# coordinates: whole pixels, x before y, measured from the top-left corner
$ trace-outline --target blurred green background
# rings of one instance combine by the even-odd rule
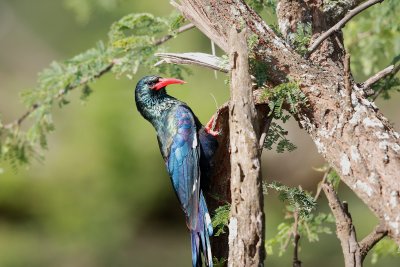
[[[96,90],[85,105],[80,104],[78,91],[68,96],[72,103],[61,109],[54,107],[55,132],[50,135],[44,162],[34,162],[28,167],[15,170],[1,162],[0,175],[0,267],[43,267],[170,266],[190,266],[190,243],[183,216],[171,187],[152,127],[138,115],[132,94],[137,80],[150,71],[143,68],[131,81],[125,78],[116,79],[110,73],[91,86]],[[168,15],[173,10],[167,1],[109,1],[0,0],[0,112],[5,123],[14,120],[25,110],[18,97],[23,90],[34,87],[37,73],[54,60],[65,60],[95,45],[98,40],[107,41],[107,32],[112,22],[129,13],[136,12],[148,12],[158,15]],[[357,80],[362,81],[371,74],[388,65],[400,48],[399,26],[393,29],[392,21],[377,11],[373,11],[365,13],[347,26],[345,38],[353,56],[352,67]],[[295,152],[280,154],[270,150],[263,153],[263,174],[267,181],[277,180],[289,185],[300,185],[313,192],[322,175],[311,168],[320,166],[325,162],[317,153],[312,141],[298,126],[296,122],[291,121],[284,126],[289,132],[289,138],[299,147]],[[228,87],[224,84],[225,76],[219,73],[216,80],[213,71],[192,67],[194,75],[186,77],[188,85],[170,88],[169,93],[188,103],[202,121],[206,122],[216,109],[214,97],[219,105],[228,99]],[[342,256],[339,242],[333,234],[320,236],[320,243],[309,243],[302,238],[300,257],[305,266],[342,266]],[[359,239],[373,228],[377,221],[368,209],[342,184],[339,196],[349,202]],[[210,41],[197,30],[192,30],[167,43],[169,51],[179,52],[200,51],[210,53]],[[267,237],[276,233],[276,227],[283,219],[284,206],[273,192],[266,196]],[[398,106],[399,96],[394,94],[391,100],[377,102],[382,111],[394,124],[399,131],[400,119]],[[292,253],[291,246],[284,256],[270,255],[267,260],[268,266],[290,266]],[[399,258],[384,258],[377,265],[399,266]],[[325,199],[320,202],[318,209],[328,211]],[[76,12],[73,7],[86,4],[88,8]],[[368,35],[358,36],[360,30],[373,32]],[[371,266],[367,257],[365,266]]]

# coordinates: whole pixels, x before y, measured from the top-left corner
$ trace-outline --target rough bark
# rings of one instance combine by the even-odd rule
[[[348,208],[347,203],[341,203],[336,194],[332,185],[328,183],[324,183],[322,186],[329,203],[329,205],[335,217],[336,223],[336,232],[341,244],[345,262],[345,267],[362,267],[362,258],[360,249],[357,240],[355,227],[354,227],[350,213],[348,212]]]
[[[230,50],[231,74],[231,99],[229,103],[229,122],[231,174],[231,195],[232,199],[229,226],[229,251],[228,266],[252,266],[257,267],[263,264],[264,256],[264,223],[263,200],[261,168],[259,148],[258,144],[259,140],[258,134],[259,130],[255,106],[253,99],[251,81],[249,72],[247,40],[245,30],[239,33],[233,28],[230,33],[229,42]]]
[[[384,237],[387,235],[387,231],[382,223],[376,226],[374,230],[369,234],[359,243],[357,239],[355,226],[354,226],[351,215],[348,209],[348,204],[345,202],[341,202],[332,184],[324,180],[321,186],[328,200],[329,205],[336,221],[336,233],[340,241],[346,267],[362,267],[365,257],[375,244],[379,242]]]
[[[326,54],[320,53],[321,49],[316,49],[316,58],[304,59],[294,51],[268,27],[256,13],[240,0],[223,1],[209,0],[182,0],[180,5],[175,3],[176,7],[204,33],[225,51],[229,53],[228,36],[229,29],[234,25],[239,29],[245,27],[258,37],[258,43],[254,46],[253,51],[256,59],[267,64],[266,72],[272,84],[278,84],[287,81],[289,77],[299,83],[301,89],[307,96],[309,103],[309,108],[300,111],[297,115],[298,122],[309,134],[319,151],[338,172],[343,180],[384,223],[389,232],[389,236],[400,245],[400,183],[399,179],[400,161],[400,135],[394,131],[387,119],[381,114],[373,102],[368,101],[361,90],[352,82],[351,102],[350,106],[344,83],[343,57],[344,53],[340,38],[336,38],[337,45],[333,48],[336,52]],[[319,13],[319,25],[329,25]],[[322,43],[323,48],[327,40]],[[325,61],[321,59],[327,57]]]

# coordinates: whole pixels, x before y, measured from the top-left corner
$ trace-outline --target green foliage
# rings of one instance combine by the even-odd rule
[[[393,75],[379,81],[372,86],[372,88],[375,92],[376,93],[380,92],[379,94],[382,98],[386,100],[390,99],[390,93],[394,91],[400,92],[400,78]]]
[[[335,190],[338,190],[341,179],[337,172],[332,168],[328,165],[326,164],[319,168],[314,168],[315,171],[319,172],[324,173],[324,176],[328,171],[326,178],[326,182],[332,184]]]
[[[308,46],[310,42],[312,34],[312,28],[310,23],[302,24],[304,23],[298,23],[297,26],[296,32],[293,39],[292,43],[295,49],[299,54],[304,55],[306,54]]]
[[[297,113],[301,105],[302,106],[307,106],[307,98],[296,83],[292,82],[289,82],[278,85],[271,90],[266,89],[263,94],[263,98],[268,99],[268,103],[270,110],[269,116],[273,116],[274,119],[278,119],[285,123],[290,117],[290,115],[284,114],[284,106],[291,113]],[[274,122],[272,122],[263,146],[271,151],[274,144],[276,144],[276,149],[279,154],[285,151],[292,151],[296,149],[296,146],[286,138],[288,132],[283,129],[283,127]]]
[[[148,66],[156,62],[154,55],[154,53],[158,50],[154,43],[158,34],[167,30],[168,28],[168,20],[162,18],[156,17],[151,14],[144,13],[142,14],[131,14],[123,17],[112,25],[109,33],[110,45],[113,49],[114,57],[120,57],[119,61],[113,69],[113,71],[119,75],[127,73],[128,75],[135,74],[141,64]]]
[[[110,66],[109,59],[109,53],[101,42],[95,47],[62,63],[52,62],[50,67],[44,70],[39,74],[37,87],[22,94],[23,101],[32,111],[29,116],[33,121],[31,127],[25,132],[21,130],[18,122],[12,125],[0,132],[2,145],[1,147],[0,160],[9,160],[15,168],[19,164],[29,163],[31,157],[39,159],[42,157],[36,151],[37,146],[43,149],[47,148],[47,134],[54,130],[54,127],[51,112],[53,103],[57,102],[60,108],[69,103],[66,97],[70,90],[79,87],[83,87],[82,92],[84,96],[88,96],[89,92],[87,83],[94,81],[98,75]]]
[[[309,242],[318,242],[319,240],[319,234],[333,234],[332,230],[328,225],[327,227],[326,223],[332,224],[335,223],[335,219],[333,215],[331,213],[327,214],[321,212],[316,215],[312,214],[304,219],[300,220],[299,227],[299,232],[300,232],[302,236],[306,236]]]
[[[140,45],[150,45],[154,39],[155,34],[160,33],[168,29],[168,20],[164,18],[157,17],[151,14],[147,13],[142,13],[138,14],[130,14],[125,16],[113,24],[111,27],[109,34],[110,41],[112,46],[118,48],[123,48],[124,50],[128,50],[136,47]]]
[[[270,255],[274,254],[274,247],[279,244],[279,256],[282,256],[286,249],[290,241],[292,233],[292,224],[287,222],[283,222],[278,225],[277,230],[278,230],[277,234],[273,237],[267,240],[266,239],[265,245],[266,251],[268,255]]]
[[[229,222],[230,206],[231,208],[230,204],[226,204],[217,208],[214,215],[212,219],[212,223],[214,230],[214,236],[218,236],[226,232],[226,226],[227,228]]]
[[[213,259],[213,263],[215,267],[222,267],[226,266],[227,262],[227,259],[226,259],[222,257],[221,259],[217,259],[215,256]]]
[[[169,28],[170,32],[175,33],[176,33],[175,31],[181,27],[186,21],[186,20],[183,15],[182,15],[179,13],[173,13],[169,19]]]
[[[373,91],[375,92],[374,96],[377,95],[381,96],[382,98],[386,100],[390,99],[390,93],[394,91],[400,92],[400,76],[398,73],[394,73],[390,75],[389,75],[383,79],[380,80],[372,86]],[[397,68],[399,67],[400,55],[398,55],[392,60],[391,64],[392,64]]]
[[[166,73],[175,77],[182,78],[184,70],[188,75],[190,73],[187,68],[170,64],[163,64],[155,68],[154,64],[158,61],[154,54],[162,51],[159,46],[155,45],[157,38],[159,38],[161,33],[168,32],[174,36],[176,30],[183,22],[183,18],[175,13],[171,16],[166,18],[155,17],[154,15],[146,13],[141,14],[129,14],[113,24],[109,33],[110,45],[112,49],[114,58],[118,58],[118,63],[114,66],[113,71],[118,76],[126,74],[129,79],[133,77],[130,75],[137,73],[139,67],[147,67],[161,73]]]
[[[375,73],[388,66],[392,59],[397,56],[400,50],[400,15],[400,6],[397,0],[387,0],[382,3],[374,6],[366,10],[360,15],[349,21],[344,29],[344,37],[345,45],[352,57],[351,66],[353,73],[357,74],[355,79],[362,81]]]
[[[335,189],[336,190],[338,190],[339,185],[341,180],[340,177],[336,171],[332,169],[328,174],[327,177],[327,182],[331,183]]]
[[[270,66],[270,65],[266,63],[256,59],[250,55],[249,61],[250,69],[251,74],[256,78],[256,82],[258,87],[262,87],[264,84],[268,79],[267,72],[266,70],[271,67]]]
[[[115,9],[123,0],[64,0],[64,5],[75,13],[77,21],[81,23],[87,23],[89,20],[92,13],[97,9],[104,11],[111,11]]]
[[[326,225],[336,222],[332,214],[318,213],[317,215],[311,214],[307,217],[299,218],[298,225],[298,231],[300,236],[306,236],[309,242],[315,242],[319,241],[319,234],[332,234],[331,228]],[[277,234],[273,237],[267,240],[265,244],[267,254],[272,255],[274,252],[274,247],[278,246],[279,256],[282,256],[286,250],[293,236],[292,232],[293,232],[294,221],[293,212],[292,208],[288,208],[287,213],[285,217],[285,221],[279,224],[277,228]]]
[[[31,127],[25,132],[20,129],[19,122],[2,127],[0,133],[0,160],[8,160],[14,166],[21,164],[29,163],[31,158],[42,158],[37,152],[37,148],[46,149],[47,145],[46,137],[54,128],[51,112],[53,104],[57,103],[60,108],[68,104],[67,96],[70,90],[81,88],[81,100],[85,102],[92,91],[89,85],[105,73],[112,69],[116,76],[126,75],[131,78],[133,74],[137,73],[139,66],[150,68],[159,73],[166,73],[172,76],[182,78],[183,72],[188,69],[175,65],[165,64],[154,69],[153,65],[158,60],[154,57],[154,53],[162,51],[160,47],[155,43],[160,34],[169,33],[173,35],[176,30],[183,22],[183,18],[175,13],[169,17],[164,18],[156,17],[150,14],[131,14],[124,17],[112,25],[109,34],[109,42],[108,46],[101,42],[94,47],[62,63],[54,62],[39,74],[37,87],[22,94],[23,101],[30,110],[29,118],[33,121]]]
[[[371,254],[371,262],[372,264],[376,264],[380,258],[389,256],[398,257],[400,256],[400,247],[393,240],[386,238],[377,243],[372,249]]]
[[[35,155],[32,145],[29,141],[25,133],[20,133],[19,129],[5,129],[3,128],[1,132],[2,137],[1,152],[0,156],[2,160],[11,162],[10,163],[15,170],[18,164],[24,164],[29,162],[29,159]]]
[[[83,86],[80,98],[83,103],[85,103],[90,95],[91,95],[93,91],[88,85],[84,85],[86,86]]]
[[[280,183],[276,182],[271,183],[266,185],[266,187],[274,190],[279,193],[279,199],[284,202],[288,203],[290,207],[298,212],[300,217],[303,218],[309,216],[316,206],[316,203],[311,195],[302,189],[295,187],[289,187]]]
[[[264,144],[264,148],[269,149],[267,150],[272,150],[274,144],[276,144],[276,150],[278,153],[282,153],[286,151],[290,152],[296,149],[297,147],[289,140],[286,137],[289,133],[285,130],[278,124],[272,121],[266,138]]]
[[[275,119],[281,119],[286,117],[283,114],[283,108],[285,103],[289,112],[293,114],[298,112],[301,106],[307,106],[307,99],[303,92],[300,89],[298,84],[294,82],[289,82],[287,83],[283,83],[275,87],[271,90],[266,89],[264,92],[263,97],[269,99],[268,104],[270,108],[270,112],[269,115],[273,115]]]
[[[245,2],[253,9],[257,12],[259,13],[263,11],[265,8],[269,8],[273,10],[275,13],[277,2],[276,0],[246,0]]]
[[[275,190],[279,193],[279,198],[280,200],[288,203],[286,210],[285,221],[279,224],[277,228],[277,234],[273,237],[267,240],[265,245],[268,254],[273,254],[274,247],[279,244],[279,256],[283,255],[293,236],[293,232],[296,214],[298,214],[298,233],[302,236],[306,236],[309,242],[314,242],[319,241],[319,235],[323,233],[328,234],[332,233],[331,229],[325,223],[332,223],[335,221],[332,214],[319,213],[316,215],[312,213],[316,206],[316,202],[310,194],[300,188],[294,187],[289,187],[276,182],[269,184],[264,184],[264,192],[269,188]]]
[[[278,24],[274,23],[269,25],[270,27],[278,37],[283,39],[283,36],[279,28]]]
[[[249,51],[253,50],[258,43],[259,41],[258,35],[257,35],[253,33],[248,37],[247,42],[248,49],[251,50]]]

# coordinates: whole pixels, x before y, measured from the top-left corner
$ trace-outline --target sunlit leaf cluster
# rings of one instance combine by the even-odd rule
[[[294,82],[289,82],[287,83],[283,83],[275,87],[271,90],[268,89],[264,90],[264,94],[263,97],[268,99],[268,103],[270,110],[270,115],[272,114],[274,117],[274,119],[280,119],[285,118],[283,112],[285,107],[289,112],[293,114],[298,112],[301,106],[307,106],[307,99],[303,92],[300,89],[298,84]]]
[[[296,187],[289,187],[277,182],[274,182],[269,184],[264,183],[264,194],[268,189],[272,189],[278,192],[280,200],[287,203],[285,214],[285,220],[277,226],[277,231],[276,235],[266,241],[265,245],[268,254],[273,254],[275,247],[278,247],[278,251],[279,256],[283,255],[291,241],[293,240],[293,233],[296,221],[295,216],[298,218],[297,223],[297,230],[300,236],[307,237],[308,242],[314,242],[319,241],[319,234],[331,234],[332,230],[328,224],[336,222],[332,214],[319,213],[317,214],[312,213],[315,209],[316,203],[312,196],[308,193],[300,188]]]
[[[318,213],[317,215],[311,214],[307,217],[299,218],[298,225],[298,231],[300,236],[306,237],[309,242],[318,242],[320,234],[332,234],[331,224],[335,223],[335,220],[332,214]],[[265,245],[267,252],[269,255],[273,254],[276,249],[278,250],[278,255],[281,256],[285,253],[288,246],[293,239],[293,232],[294,222],[293,213],[292,209],[288,208],[287,213],[285,217],[285,221],[281,223],[277,226],[277,234],[271,238],[267,240]]]
[[[316,202],[311,195],[302,189],[297,187],[290,187],[282,184],[278,182],[273,182],[266,185],[266,188],[272,189],[278,192],[280,200],[288,203],[289,207],[297,211],[300,217],[305,217],[309,216],[316,206]]]
[[[230,204],[226,204],[217,208],[214,215],[212,219],[212,223],[214,230],[214,236],[218,236],[224,233],[225,233],[229,220],[230,208]]]
[[[182,25],[183,21],[182,16],[175,14],[165,18],[157,17],[151,14],[144,13],[142,14],[131,14],[124,17],[112,25],[109,34],[109,45],[113,52],[113,55],[117,62],[113,68],[113,72],[118,76],[125,74],[130,78],[138,71],[139,67],[147,67],[154,70],[155,72],[166,73],[171,76],[175,77],[182,78],[183,72],[189,73],[188,69],[184,67],[170,64],[164,64],[154,67],[158,59],[153,54],[164,51],[160,46],[156,45],[158,39],[166,33],[170,34],[174,37],[177,28]]]
[[[38,75],[38,86],[22,94],[22,98],[28,109],[27,117],[31,123],[27,130],[21,127],[21,120],[6,125],[0,124],[0,160],[7,160],[15,166],[29,162],[31,158],[41,159],[38,147],[43,149],[47,147],[46,135],[54,129],[51,111],[53,104],[57,103],[60,108],[69,103],[67,96],[71,90],[81,89],[81,100],[85,101],[92,92],[90,84],[110,70],[117,76],[127,75],[130,79],[137,72],[139,67],[148,67],[158,73],[164,73],[176,77],[182,77],[185,68],[168,63],[154,69],[153,65],[158,60],[154,57],[154,53],[163,51],[156,41],[162,36],[168,34],[174,36],[176,30],[184,21],[181,15],[174,14],[166,18],[157,17],[147,13],[143,14],[131,14],[122,18],[111,26],[108,45],[100,42],[94,47],[64,62],[53,62]]]
[[[385,238],[376,244],[373,248],[371,252],[371,260],[372,264],[376,264],[380,258],[390,256],[395,257],[399,257],[400,255],[400,246],[394,242],[394,241],[387,238]]]
[[[308,50],[307,50],[311,39],[312,33],[312,28],[310,23],[305,23],[307,24],[302,23],[298,23],[297,27],[293,40],[290,40],[292,44],[295,49],[299,54],[304,55],[306,54]]]
[[[223,267],[227,265],[227,261],[229,261],[223,257],[221,259],[217,259],[215,256],[213,259],[213,265],[216,267]]]
[[[359,74],[358,79],[364,79],[370,76],[389,65],[393,58],[399,54],[400,48],[400,15],[400,6],[397,0],[387,0],[382,3],[365,10],[362,15],[356,17],[348,23],[344,29],[344,37],[345,45],[352,57],[351,66],[353,72]]]
[[[269,149],[267,150],[272,150],[274,145],[276,146],[276,150],[278,153],[282,153],[286,151],[290,152],[296,149],[297,147],[288,139],[287,138],[288,133],[283,127],[278,124],[272,121],[266,138],[264,144],[264,148]]]
[[[336,171],[332,169],[328,174],[327,177],[327,182],[328,182],[333,185],[333,187],[336,189],[334,190],[338,190],[339,185],[341,180],[340,177]]]
[[[273,116],[274,119],[281,120],[284,124],[290,117],[290,115],[284,114],[284,110],[288,111],[292,114],[297,113],[301,107],[307,107],[307,99],[303,92],[300,89],[297,83],[293,82],[289,82],[287,83],[283,83],[271,89],[264,90],[263,97],[268,99],[268,103],[270,110],[269,116]],[[294,151],[297,147],[292,142],[287,139],[288,132],[284,130],[282,126],[274,122],[272,122],[263,146],[271,151],[274,144],[276,145],[276,149],[279,154],[285,151]]]

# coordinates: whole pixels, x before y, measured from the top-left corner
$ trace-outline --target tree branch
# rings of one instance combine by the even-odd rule
[[[383,238],[389,233],[382,222],[376,226],[372,232],[368,235],[360,242],[359,241],[359,246],[361,254],[362,260],[364,260],[369,251]]]
[[[5,125],[4,126],[5,129],[10,129],[14,127],[19,127],[29,116],[31,114],[43,104],[38,103],[34,103],[21,117],[14,121]],[[74,85],[74,86],[69,85],[65,88],[60,90],[57,94],[52,97],[52,100],[56,100],[61,98],[62,97],[68,92],[74,89],[84,85],[88,83],[90,79],[83,79],[78,85]],[[97,74],[92,77],[95,79],[101,77],[101,76],[110,71],[115,63],[113,60],[111,63],[104,68]]]
[[[366,0],[342,0],[340,1],[332,1],[328,3],[330,4],[325,4],[323,7],[324,12],[327,16],[327,18],[331,23],[332,21],[332,25],[338,21],[345,16],[348,11],[354,8]]]
[[[326,183],[328,176],[332,169],[332,167],[328,167],[328,168],[325,172],[321,181],[319,182],[316,193],[314,197],[314,201],[317,201],[320,195],[322,189],[322,185]]]
[[[321,186],[328,200],[329,205],[334,216],[336,220],[336,232],[341,244],[342,249],[345,261],[345,267],[362,267],[362,262],[356,235],[355,227],[353,225],[351,216],[348,210],[348,207],[346,202],[341,203],[331,183],[325,183]]]
[[[394,69],[394,65],[391,65],[389,66],[375,74],[362,83],[362,89],[365,90],[367,89],[382,79],[393,73]]]
[[[18,127],[36,110],[43,105],[40,103],[35,103],[21,116],[17,119],[3,126],[6,129],[10,129],[14,127]],[[65,88],[59,90],[57,94],[53,96],[52,100],[56,100],[61,98],[68,92],[86,84],[91,81],[88,79],[84,79],[78,84],[73,86],[69,85]],[[111,71],[114,65],[119,63],[119,59],[113,59],[107,66],[103,68],[100,72],[93,76],[93,79],[96,79]],[[169,40],[174,36],[169,34],[154,42],[154,45],[158,46],[163,44]],[[176,32],[178,34],[182,33],[195,27],[192,23],[183,26],[179,28]]]
[[[384,237],[388,234],[385,224],[381,221],[380,224],[375,227],[373,231],[360,242],[357,241],[355,228],[352,222],[352,219],[346,202],[341,203],[332,185],[328,182],[324,182],[322,186],[332,212],[336,220],[336,229],[337,235],[340,241],[345,260],[345,267],[361,267],[366,256],[371,249]]]
[[[397,66],[393,68],[392,72],[387,75],[386,76],[381,78],[382,79],[390,75],[392,77],[394,77],[400,69],[400,65],[397,65]],[[372,95],[372,99],[374,102],[377,98],[383,91],[385,87],[383,85],[381,88]]]
[[[220,58],[216,56],[208,54],[195,52],[193,53],[156,53],[155,55],[163,59],[155,64],[155,66],[165,63],[179,64],[190,65],[196,65],[220,71],[228,74],[228,67],[226,63]]]
[[[155,42],[154,45],[158,46],[166,42],[175,36],[176,35],[171,34],[167,34],[169,35],[166,35]],[[191,29],[195,28],[195,25],[192,23],[190,23],[183,26],[181,26],[178,30],[177,28],[176,34],[179,34]]]
[[[333,33],[338,31],[345,26],[345,24],[349,21],[355,16],[371,6],[384,1],[385,0],[370,0],[358,6],[354,9],[348,12],[345,17],[344,16],[341,20],[328,30],[319,36],[309,47],[305,56],[305,58],[307,58],[317,49],[319,45]]]

